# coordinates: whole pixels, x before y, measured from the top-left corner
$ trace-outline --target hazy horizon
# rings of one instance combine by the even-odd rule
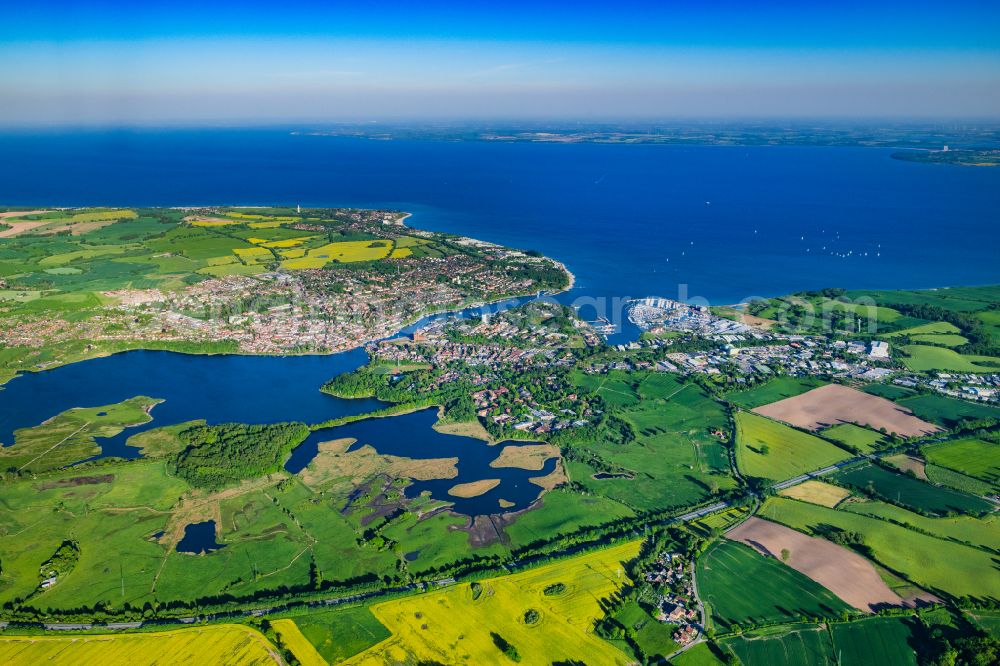
[[[806,119],[992,120],[1000,117],[1000,6],[986,2],[884,3],[877,8],[847,1],[827,8],[768,1],[749,8],[740,3],[579,3],[572,6],[514,2],[498,7],[450,7],[445,3],[426,3],[418,8],[390,2],[371,9],[294,1],[276,7],[261,3],[129,3],[108,0],[84,3],[44,0],[0,10],[0,126],[261,124],[450,121],[635,121],[683,118],[730,120]]]

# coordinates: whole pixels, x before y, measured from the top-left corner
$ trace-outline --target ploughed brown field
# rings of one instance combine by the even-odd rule
[[[829,384],[799,395],[756,408],[753,412],[806,429],[815,430],[843,423],[852,423],[877,429],[885,428],[886,432],[906,437],[919,436],[938,431],[938,427],[916,417],[907,409],[889,400],[837,384]]]
[[[886,585],[870,562],[858,554],[824,539],[811,537],[785,526],[755,517],[752,517],[724,535],[729,539],[745,543],[761,553],[782,560],[782,550],[788,550],[788,557],[784,563],[825,587],[847,603],[862,611],[872,611],[887,605],[902,606],[905,602]]]

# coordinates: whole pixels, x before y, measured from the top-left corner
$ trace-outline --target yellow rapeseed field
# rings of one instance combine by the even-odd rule
[[[216,227],[237,225],[240,223],[235,220],[213,219],[202,219],[198,220],[194,220],[190,221],[190,225],[198,227]]]
[[[273,620],[271,625],[279,636],[284,646],[292,652],[303,666],[327,666],[327,662],[301,632],[295,622],[289,619]]]
[[[257,214],[250,214],[235,212],[230,211],[225,214],[229,217],[244,220],[266,220],[273,219],[266,216],[261,215]]]
[[[243,262],[248,264],[266,262],[273,260],[273,255],[268,249],[257,247],[251,248],[236,248],[232,250]]]
[[[330,243],[318,248],[310,249],[304,257],[282,261],[282,267],[293,270],[298,269],[321,268],[329,262],[334,260],[345,263],[376,260],[386,258],[391,250],[391,243],[387,241],[346,241]]]
[[[267,248],[291,248],[299,245],[312,237],[302,237],[298,238],[270,241],[263,241],[259,244]],[[251,242],[256,242],[256,239],[250,239]]]
[[[74,214],[69,220],[73,222],[87,222],[126,219],[133,219],[139,216],[136,211],[127,209],[114,209],[100,211]]]
[[[165,663],[239,666],[273,665],[279,663],[276,649],[257,631],[243,625],[214,625],[153,633],[59,636],[0,636],[0,662],[9,666],[35,666],[42,663],[97,664],[104,666],[142,666]]]
[[[589,664],[629,664],[629,657],[591,632],[594,622],[603,615],[598,602],[627,583],[622,564],[638,554],[640,542],[633,542],[520,573],[482,581],[477,599],[470,583],[462,583],[443,590],[387,602],[372,607],[372,613],[394,633],[392,637],[348,660],[345,664],[381,665],[386,664],[430,662],[480,664],[505,663],[510,660],[498,649],[493,633],[514,647],[525,665],[581,660]],[[525,614],[532,609],[538,618],[531,624],[526,623]],[[565,587],[559,593],[546,595],[557,583]]]

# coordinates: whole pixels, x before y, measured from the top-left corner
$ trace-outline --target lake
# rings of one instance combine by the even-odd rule
[[[225,546],[216,542],[216,525],[214,520],[185,525],[185,532],[183,538],[176,544],[176,551],[181,552],[195,554],[210,553]]]
[[[483,515],[500,512],[499,499],[512,503],[504,511],[515,511],[528,507],[538,496],[542,488],[530,482],[529,478],[542,477],[554,471],[556,463],[554,458],[548,460],[541,471],[515,468],[492,468],[489,464],[498,457],[503,447],[518,442],[505,442],[492,446],[479,439],[440,433],[432,428],[437,419],[437,408],[430,408],[400,416],[368,419],[333,428],[315,431],[295,449],[285,467],[288,472],[298,473],[316,456],[319,443],[336,439],[349,438],[357,440],[347,451],[352,451],[369,444],[381,454],[422,459],[459,457],[457,478],[413,482],[407,489],[406,495],[413,498],[426,490],[434,499],[454,502],[456,512],[468,515]],[[500,479],[500,485],[477,497],[461,498],[449,495],[448,490],[457,484],[481,479]]]
[[[103,446],[120,446],[126,438],[147,429],[204,418],[210,423],[240,422],[251,423],[272,423],[286,421],[318,422],[347,415],[368,412],[386,406],[375,399],[345,400],[321,393],[319,388],[334,375],[350,371],[367,362],[367,355],[359,349],[336,355],[278,357],[227,355],[200,356],[160,351],[132,351],[64,366],[41,372],[24,374],[8,382],[0,391],[0,442],[11,445],[15,429],[37,425],[48,418],[73,407],[93,407],[117,403],[140,394],[163,399],[151,412],[153,420],[146,424],[124,430],[120,436],[99,441]]]

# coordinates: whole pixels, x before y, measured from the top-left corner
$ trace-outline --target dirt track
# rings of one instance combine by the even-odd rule
[[[829,384],[799,395],[756,408],[753,412],[803,428],[815,430],[841,423],[853,423],[878,430],[884,427],[887,432],[906,437],[918,436],[938,431],[939,427],[915,417],[909,410],[886,399],[837,384]]]
[[[785,563],[828,589],[847,603],[860,610],[870,612],[886,605],[902,606],[905,602],[883,582],[871,563],[858,554],[823,539],[811,537],[790,528],[762,519],[752,517],[726,534],[727,538],[747,544],[764,554],[772,556],[780,560],[783,549],[789,550],[789,557]]]

